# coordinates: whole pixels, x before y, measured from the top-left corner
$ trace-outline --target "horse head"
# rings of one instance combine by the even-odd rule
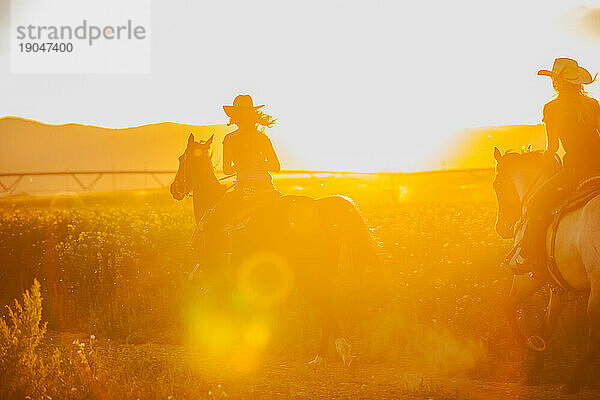
[[[196,142],[193,133],[189,135],[186,149],[183,154],[179,157],[179,166],[173,182],[170,187],[170,191],[174,199],[181,200],[187,195],[197,190],[202,187],[212,183],[217,183],[217,181],[211,159],[211,147],[214,137],[214,133],[208,140]]]
[[[561,166],[560,159],[556,157],[552,158],[545,157],[542,151],[527,150],[521,153],[506,151],[503,155],[496,146],[493,151],[496,162],[496,175],[493,185],[498,203],[498,210],[495,228],[497,233],[504,238],[511,238],[515,236],[515,226],[521,217],[526,203],[529,199],[542,184],[559,170]]]

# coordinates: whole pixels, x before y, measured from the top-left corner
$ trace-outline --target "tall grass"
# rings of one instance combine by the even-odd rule
[[[95,335],[69,341],[59,337],[46,338],[46,323],[42,321],[42,300],[40,283],[35,279],[32,287],[24,293],[22,302],[15,300],[13,306],[7,306],[7,317],[0,319],[0,400],[27,399],[45,400],[54,399],[173,399],[177,394],[179,398],[222,398],[223,390],[215,385],[209,385],[202,381],[181,381],[180,376],[191,376],[192,371],[173,364],[171,360],[153,349],[112,346],[108,341],[99,346]]]
[[[189,244],[193,229],[193,214],[190,202],[175,204],[163,192],[138,196],[131,193],[124,201],[98,196],[84,197],[74,205],[25,201],[0,204],[0,295],[5,304],[36,277],[42,282],[45,311],[49,329],[115,339],[128,343],[185,343],[191,331],[203,323],[200,317],[190,329],[189,315],[209,315],[210,299],[204,287],[191,284],[186,277],[196,262]],[[379,188],[360,188],[358,203],[377,239],[382,242],[384,267],[389,273],[378,292],[359,301],[341,295],[337,306],[342,328],[364,359],[378,361],[406,360],[424,370],[463,372],[501,379],[515,379],[514,371],[505,371],[499,364],[517,361],[521,355],[515,350],[500,307],[510,286],[511,274],[498,266],[511,244],[499,239],[493,229],[496,207],[492,200],[394,202]],[[293,292],[286,302],[267,311],[250,309],[237,302],[242,312],[262,318],[270,328],[268,351],[275,354],[308,358],[317,347],[319,334],[313,311],[306,301]],[[550,359],[562,365],[565,353],[579,337],[580,302],[574,301],[566,312],[550,350]],[[522,321],[530,332],[540,325],[547,295],[543,290],[524,306]],[[302,188],[302,193],[324,195],[322,185]],[[560,379],[560,369],[549,368],[550,373]]]
[[[17,296],[34,277],[43,282],[49,325],[52,329],[72,331],[87,331],[114,337],[125,337],[144,331],[164,331],[178,319],[178,311],[187,286],[186,275],[194,260],[187,244],[193,229],[192,218],[181,210],[159,210],[143,207],[36,208],[14,209],[0,208],[0,261],[3,273],[0,278],[1,296],[4,303]]]
[[[55,381],[61,377],[61,356],[59,352],[55,352],[47,360],[41,355],[39,346],[46,333],[46,323],[42,323],[42,299],[39,281],[34,280],[33,286],[23,294],[22,304],[16,299],[13,306],[7,306],[7,318],[0,319],[0,399],[23,398],[41,398],[49,394],[55,386]]]
[[[46,331],[46,324],[41,324],[42,301],[39,282],[35,281],[30,293],[28,290],[23,296],[23,306],[16,299],[13,307],[8,306],[8,323],[4,319],[0,319],[0,397],[5,398],[10,397],[14,393],[27,390],[35,381],[34,373],[38,370],[40,362],[35,352]]]

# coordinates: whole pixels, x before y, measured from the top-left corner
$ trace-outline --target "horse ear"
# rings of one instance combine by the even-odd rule
[[[188,138],[188,146],[190,146],[194,144],[195,140],[194,135],[193,137],[193,133],[190,133],[189,137]]]
[[[500,150],[496,147],[494,147],[494,157],[496,161],[497,162],[499,163],[502,159],[502,154]]]
[[[214,138],[214,132],[211,136],[205,143],[207,146],[211,146]]]

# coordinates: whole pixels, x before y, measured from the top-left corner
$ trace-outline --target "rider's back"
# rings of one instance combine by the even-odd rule
[[[579,94],[566,96],[561,95],[546,104],[543,111],[543,120],[549,128],[557,133],[565,151],[565,167],[587,171],[600,169],[600,137],[597,129],[600,116],[600,106],[597,100],[588,96]]]
[[[235,168],[237,176],[237,184],[240,186],[260,186],[272,184],[272,179],[265,161],[272,146],[271,142],[267,135],[259,131],[247,131],[237,130],[226,135],[223,141],[223,146],[228,146]]]

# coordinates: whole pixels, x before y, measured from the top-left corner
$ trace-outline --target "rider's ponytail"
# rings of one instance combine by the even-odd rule
[[[258,127],[258,131],[264,132],[266,128],[270,128],[274,126],[277,120],[277,119],[270,115],[258,109],[254,111],[255,113],[254,118],[255,116],[255,122]],[[235,115],[229,118],[228,125],[240,125],[237,120]]]
[[[270,115],[265,113],[260,110],[257,110],[257,124],[263,128],[270,128],[275,125],[277,119]]]

